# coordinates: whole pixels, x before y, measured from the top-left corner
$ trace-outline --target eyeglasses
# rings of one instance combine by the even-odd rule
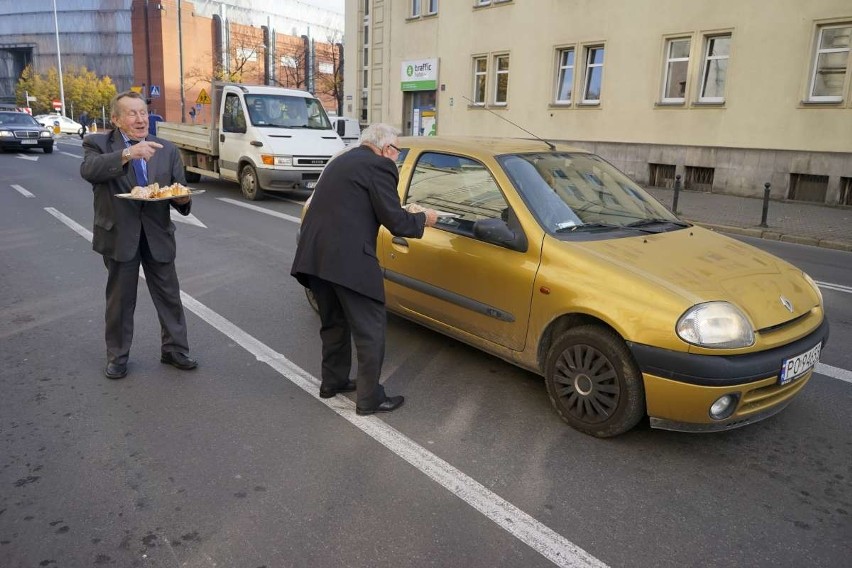
[[[388,144],[387,146],[393,149],[398,153],[401,153],[401,150],[396,145],[392,144]]]
[[[143,110],[141,111],[128,111],[124,113],[125,116],[134,119],[138,117],[139,118],[144,118],[148,116],[149,114],[147,110]]]

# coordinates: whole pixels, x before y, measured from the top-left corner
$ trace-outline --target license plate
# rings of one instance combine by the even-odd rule
[[[37,144],[37,141],[35,140],[23,140],[22,139],[21,144],[26,145],[33,145]]]
[[[317,182],[315,181],[309,181],[305,182],[305,188],[307,189],[311,189],[315,188]]]
[[[786,359],[783,363],[779,381],[780,386],[786,384],[803,375],[812,369],[819,360],[821,348],[821,342],[809,350],[797,356]]]

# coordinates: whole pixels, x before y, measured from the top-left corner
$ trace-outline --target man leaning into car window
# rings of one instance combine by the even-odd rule
[[[378,123],[365,129],[359,146],[338,155],[327,165],[319,180],[304,218],[291,273],[304,286],[309,288],[316,298],[321,321],[322,367],[321,398],[330,398],[339,393],[357,391],[356,413],[362,415],[393,411],[404,403],[404,396],[387,396],[379,380],[384,356],[386,319],[383,279],[376,253],[376,241],[380,225],[384,226],[395,236],[421,238],[425,226],[433,226],[438,218],[435,210],[419,208],[415,212],[401,208],[397,187],[399,175],[395,162],[399,155],[398,131],[389,125]],[[354,337],[358,360],[357,381],[350,381],[351,359],[351,337]]]

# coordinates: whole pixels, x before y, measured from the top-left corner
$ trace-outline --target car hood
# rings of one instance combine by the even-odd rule
[[[782,324],[805,314],[818,305],[820,301],[816,291],[805,278],[801,270],[774,256],[751,246],[699,227],[692,227],[671,232],[580,243],[562,242],[568,247],[580,246],[587,252],[612,265],[620,272],[628,271],[637,277],[681,296],[690,305],[711,301],[727,301],[739,307],[750,319],[757,331]]]

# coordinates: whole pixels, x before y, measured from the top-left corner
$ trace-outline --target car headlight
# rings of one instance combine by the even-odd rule
[[[7,130],[0,130],[0,136],[5,137],[12,137],[13,135],[11,131]]]
[[[52,138],[53,136],[52,132],[48,131],[41,131],[39,135],[42,138]]]
[[[677,322],[676,330],[678,337],[691,344],[708,348],[738,348],[751,346],[754,342],[754,333],[745,315],[735,306],[727,302],[717,301],[695,305],[685,312]]]
[[[804,279],[811,285],[815,292],[819,300],[819,304],[823,306],[823,297],[820,289],[816,282],[806,273],[802,272]]]
[[[293,161],[292,156],[284,155],[286,156],[275,156],[275,165],[278,166],[290,167],[293,165]]]

